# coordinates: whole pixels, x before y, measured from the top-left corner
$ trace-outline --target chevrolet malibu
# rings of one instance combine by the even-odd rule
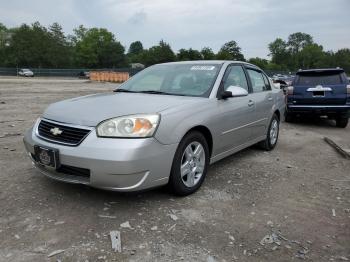
[[[137,191],[168,184],[176,195],[187,195],[196,191],[204,181],[209,165],[247,147],[258,144],[266,150],[272,150],[276,145],[278,139],[280,118],[284,113],[285,104],[282,91],[273,87],[272,83],[262,70],[251,64],[234,61],[193,61],[160,64],[152,66],[140,72],[110,93],[91,95],[70,99],[50,105],[29,131],[25,134],[24,143],[28,154],[39,171],[50,178],[64,182],[83,184],[98,188],[116,191]]]

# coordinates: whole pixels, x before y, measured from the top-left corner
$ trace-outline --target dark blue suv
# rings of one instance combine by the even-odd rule
[[[350,88],[349,81],[343,69],[339,68],[335,68],[333,69],[321,69],[299,70],[296,74],[296,76],[292,83],[288,88],[286,99],[287,108],[285,114],[285,120],[289,122],[293,121],[295,116],[298,115],[312,114],[318,116],[324,115],[331,119],[335,119],[338,127],[346,128],[350,114]]]

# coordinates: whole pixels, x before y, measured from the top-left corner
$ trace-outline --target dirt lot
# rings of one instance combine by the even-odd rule
[[[62,99],[100,92],[108,92],[114,88],[114,84],[92,83],[82,80],[0,78],[0,261],[297,261],[305,259],[311,261],[350,261],[350,161],[340,157],[323,139],[324,135],[330,137],[346,148],[350,149],[350,126],[346,129],[337,129],[331,121],[322,120],[311,123],[305,121],[292,124],[282,123],[279,144],[273,152],[265,152],[252,147],[211,166],[204,185],[196,194],[183,198],[174,197],[163,188],[137,194],[120,194],[52,181],[37,173],[26,156],[22,142],[22,136],[48,104]],[[121,230],[122,253],[112,252],[109,234],[110,230]],[[264,237],[273,234],[272,244],[261,242]],[[65,251],[48,258],[49,254],[58,250]],[[124,222],[129,222],[130,228],[121,227]]]

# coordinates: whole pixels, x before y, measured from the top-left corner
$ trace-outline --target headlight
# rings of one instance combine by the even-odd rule
[[[109,119],[102,122],[97,126],[97,135],[100,137],[151,137],[154,133],[159,123],[160,116],[157,114],[145,115],[141,114],[139,115],[133,115]]]

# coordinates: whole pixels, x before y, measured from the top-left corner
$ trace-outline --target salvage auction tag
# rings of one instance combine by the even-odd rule
[[[204,66],[196,65],[198,66],[193,66],[189,69],[192,70],[208,70],[210,71],[215,69],[215,66]]]

